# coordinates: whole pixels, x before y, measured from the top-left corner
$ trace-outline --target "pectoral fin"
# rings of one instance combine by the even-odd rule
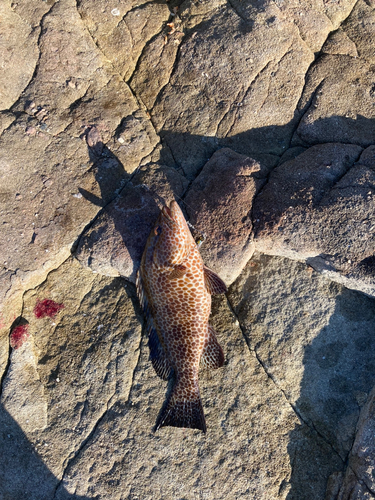
[[[168,277],[170,279],[168,280],[173,280],[182,278],[186,273],[187,270],[185,266],[183,265],[176,265],[173,270]]]
[[[204,274],[205,284],[207,289],[211,295],[213,295],[222,294],[227,292],[227,288],[224,282],[223,281],[216,273],[205,266],[204,267]]]
[[[203,351],[201,357],[201,364],[207,368],[216,369],[224,365],[224,354],[222,349],[216,338],[216,333],[212,326],[208,324],[207,328],[207,332],[204,346]]]

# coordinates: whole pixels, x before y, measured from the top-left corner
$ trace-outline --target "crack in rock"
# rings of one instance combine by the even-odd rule
[[[277,389],[281,392],[284,398],[289,405],[300,422],[304,424],[308,427],[328,445],[339,459],[344,463],[344,459],[340,455],[333,445],[328,441],[326,437],[319,432],[311,420],[311,424],[304,419],[299,412],[295,406],[291,403],[287,397],[285,391],[278,384],[274,378],[271,373],[269,373],[264,363],[261,359],[256,350],[251,348],[247,337],[244,332],[243,327],[229,299],[227,293],[227,302],[230,309],[232,313],[235,317],[238,323],[247,346],[250,352],[254,354],[259,364],[267,376],[273,383]]]

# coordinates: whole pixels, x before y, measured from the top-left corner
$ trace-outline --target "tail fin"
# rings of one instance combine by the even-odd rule
[[[206,423],[199,391],[198,384],[196,384],[195,390],[188,397],[180,395],[179,386],[180,382],[177,381],[168,400],[160,413],[155,425],[154,432],[160,428],[166,426],[170,426],[188,428],[193,428],[201,430],[206,434]]]

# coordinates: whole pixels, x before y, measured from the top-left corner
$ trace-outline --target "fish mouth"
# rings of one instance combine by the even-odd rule
[[[168,206],[164,206],[162,209],[162,215],[167,219],[167,223],[169,221],[173,223],[174,223],[174,221],[171,210]]]

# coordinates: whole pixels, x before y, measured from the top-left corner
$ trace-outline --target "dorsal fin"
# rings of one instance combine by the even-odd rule
[[[205,284],[207,289],[211,295],[213,295],[222,294],[227,292],[227,288],[225,284],[221,278],[213,271],[208,268],[209,267],[204,266],[204,274]]]
[[[140,273],[138,270],[136,281],[137,293],[144,312],[145,320],[145,328],[149,337],[148,344],[150,351],[150,359],[155,370],[158,376],[164,380],[167,380],[170,376],[173,369],[167,357],[164,349],[159,339],[148,304],[147,298],[144,291],[142,280]]]
[[[222,349],[216,338],[216,333],[212,326],[208,324],[207,327],[207,331],[204,345],[203,350],[201,357],[201,363],[204,367],[212,369],[216,369],[224,365],[224,354]]]

